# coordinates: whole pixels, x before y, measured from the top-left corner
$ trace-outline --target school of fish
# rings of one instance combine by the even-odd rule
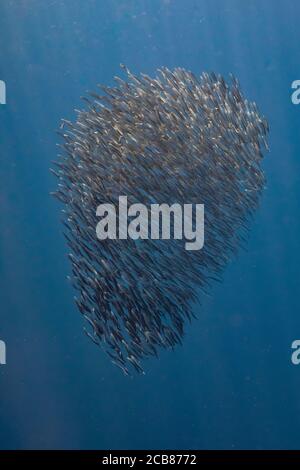
[[[64,204],[63,215],[64,233],[69,247],[72,272],[70,279],[77,292],[76,303],[86,322],[86,334],[109,355],[112,361],[126,374],[143,371],[143,358],[157,355],[159,348],[172,348],[182,340],[185,322],[195,316],[193,308],[195,300],[201,303],[201,293],[206,292],[214,280],[219,280],[224,267],[243,242],[248,229],[250,219],[257,207],[266,181],[261,166],[263,150],[267,148],[268,122],[259,113],[256,104],[245,99],[235,78],[231,77],[227,84],[221,75],[204,73],[199,77],[181,68],[171,71],[166,68],[159,69],[155,79],[143,74],[136,76],[123,66],[126,75],[124,80],[115,76],[116,85],[112,87],[99,86],[99,92],[89,94],[85,108],[77,112],[77,117],[74,123],[62,119],[60,132],[63,138],[62,151],[52,170],[59,180],[55,196]],[[120,195],[127,195],[129,205],[138,202],[148,206],[153,203],[205,204],[205,242],[202,250],[186,251],[182,240],[99,240],[96,236],[96,226],[99,221],[95,211],[100,203],[117,204]]]

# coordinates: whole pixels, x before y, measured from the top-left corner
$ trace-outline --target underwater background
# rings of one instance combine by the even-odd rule
[[[233,449],[300,448],[300,367],[291,363],[291,343],[300,337],[300,236],[300,108],[291,103],[291,83],[300,77],[298,4],[295,0],[107,0],[0,0],[0,77],[7,85],[7,104],[0,107],[0,337],[7,345],[7,365],[0,365],[0,449]],[[199,318],[187,326],[183,346],[171,351],[161,351],[159,358],[144,362],[146,375],[125,377],[83,333],[83,321],[73,300],[74,292],[66,277],[71,271],[60,219],[61,205],[48,194],[57,187],[49,169],[58,152],[56,131],[62,118],[74,119],[74,109],[83,107],[80,97],[100,83],[113,85],[113,75],[121,75],[119,63],[124,63],[136,74],[142,72],[153,76],[158,67],[183,67],[197,74],[207,71],[236,76],[246,97],[256,102],[270,124],[269,150],[264,161],[267,183],[259,211],[255,214],[246,248],[227,266],[222,283],[216,284],[194,309]]]

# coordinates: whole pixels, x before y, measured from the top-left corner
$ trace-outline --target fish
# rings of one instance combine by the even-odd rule
[[[115,77],[115,86],[98,85],[97,92],[91,91],[73,121],[62,119],[60,127],[60,154],[51,171],[58,180],[57,190],[52,193],[63,204],[62,219],[72,269],[69,277],[76,292],[75,302],[85,322],[84,330],[87,335],[125,375],[144,374],[144,363],[147,358],[159,356],[159,349],[172,349],[182,343],[187,322],[196,321],[195,302],[201,306],[202,296],[210,292],[214,284],[222,281],[222,274],[229,261],[245,243],[252,219],[259,205],[266,182],[263,166],[264,151],[268,151],[267,137],[269,132],[268,120],[259,113],[258,106],[244,97],[237,79],[232,76],[227,80],[219,74],[203,72],[200,76],[179,67],[172,70],[162,67],[153,78],[145,74],[135,75],[124,65],[120,65],[125,78]],[[188,251],[184,250],[184,240],[131,240],[99,240],[96,236],[97,215],[96,210],[99,204],[108,203],[116,204],[120,195],[126,195],[130,204],[137,202],[147,205],[155,203],[205,204],[205,242],[202,250]]]

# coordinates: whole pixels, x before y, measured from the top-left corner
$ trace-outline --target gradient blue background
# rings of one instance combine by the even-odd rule
[[[300,210],[300,108],[291,104],[291,81],[300,78],[299,46],[300,32],[297,0],[88,0],[0,0],[0,78],[7,83],[7,106],[0,106],[0,337],[7,345],[7,366],[0,366],[0,448],[95,448],[126,449],[149,448],[300,448],[300,368],[291,364],[291,342],[300,337],[299,275],[300,271]],[[252,228],[247,249],[227,267],[223,283],[214,287],[201,306],[194,306],[200,318],[187,328],[184,346],[146,362],[147,375],[125,378],[82,332],[82,320],[73,303],[73,292],[66,279],[69,270],[65,242],[61,233],[59,206],[48,194],[57,184],[48,170],[58,151],[56,131],[61,117],[74,118],[74,108],[81,108],[80,96],[100,82],[109,85],[114,75],[120,74],[119,62],[126,63],[132,71],[153,74],[158,66],[184,67],[199,75],[204,70],[236,74],[247,97],[256,101],[271,123],[270,151],[264,163],[269,183]]]

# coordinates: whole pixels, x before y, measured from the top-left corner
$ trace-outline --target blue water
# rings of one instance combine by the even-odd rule
[[[298,448],[300,441],[300,368],[291,363],[291,342],[300,338],[299,280],[300,276],[300,108],[291,104],[291,82],[300,78],[299,48],[300,34],[297,0],[121,0],[2,0],[0,4],[0,78],[7,84],[7,104],[0,107],[0,337],[7,345],[7,365],[0,365],[0,449],[54,448],[109,449],[166,448]],[[48,195],[57,185],[48,170],[58,151],[56,130],[62,117],[74,118],[74,108],[81,108],[80,96],[100,83],[111,85],[122,61],[134,72],[153,75],[157,66],[184,67],[197,74],[212,70],[227,75],[231,72],[237,76],[247,97],[256,101],[270,123],[270,151],[264,162],[268,185],[252,226],[247,249],[231,262],[224,275],[223,283],[215,286],[200,306],[194,306],[200,319],[187,328],[184,346],[160,355],[160,359],[146,361],[146,376],[124,377],[82,332],[82,320],[73,303],[73,291],[66,279],[70,269],[66,256],[67,248],[61,232],[59,204]]]

